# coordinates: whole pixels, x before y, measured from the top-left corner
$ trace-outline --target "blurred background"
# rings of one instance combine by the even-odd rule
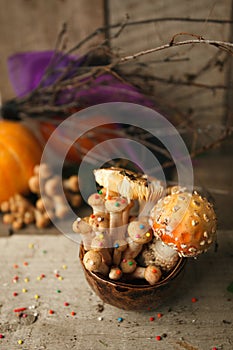
[[[212,0],[178,0],[174,1],[150,0],[141,1],[137,0],[118,1],[114,0],[20,0],[14,1],[0,0],[0,91],[3,102],[15,97],[15,93],[11,85],[7,68],[7,58],[18,52],[44,50],[50,50],[54,48],[56,40],[64,22],[67,23],[66,45],[70,48],[98,28],[104,28],[99,35],[94,36],[78,51],[79,55],[105,39],[110,48],[121,57],[169,43],[174,35],[181,33],[175,40],[195,39],[199,36],[211,40],[233,42],[233,0],[216,1]],[[149,88],[159,108],[182,131],[185,127],[184,139],[192,150],[199,144],[202,151],[194,157],[195,186],[200,186],[211,196],[216,205],[220,228],[231,229],[233,222],[232,207],[233,171],[233,146],[232,137],[222,137],[225,129],[232,130],[233,100],[233,54],[214,47],[203,45],[186,45],[143,56],[136,63],[132,61],[124,66],[126,74],[133,74],[135,78],[140,78],[140,74],[150,75],[150,82],[145,81],[145,91]],[[126,14],[129,18],[128,24],[115,39],[114,35],[119,28],[117,24],[125,22]]]

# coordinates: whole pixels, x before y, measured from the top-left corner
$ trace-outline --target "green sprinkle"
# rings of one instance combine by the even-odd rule
[[[61,290],[57,289],[57,293],[61,293]]]
[[[44,255],[45,254],[47,253],[47,250],[44,250],[42,251]]]
[[[117,201],[115,204],[116,207],[119,207],[120,205],[119,201],[118,203]]]
[[[103,194],[102,190],[100,190],[99,189],[98,194],[101,194],[99,195]]]
[[[133,264],[132,260],[131,262],[130,260],[128,263],[129,266],[132,266]]]

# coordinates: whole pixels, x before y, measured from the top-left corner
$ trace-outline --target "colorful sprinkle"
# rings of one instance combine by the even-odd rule
[[[29,249],[34,249],[34,244],[33,243],[29,243],[28,246]]]
[[[136,234],[135,237],[136,238],[140,238],[142,236],[140,234]]]
[[[40,297],[40,296],[36,294],[34,297],[37,301]]]
[[[67,265],[64,264],[62,267],[65,271],[67,269]]]
[[[122,271],[119,269],[117,269],[116,272],[117,275],[121,275]]]
[[[54,314],[54,310],[51,310],[50,308],[49,313],[50,314]]]
[[[68,302],[64,302],[64,306],[69,306],[69,303]]]
[[[213,347],[212,350],[219,350],[215,347]]]
[[[2,334],[0,334],[0,339],[3,339],[4,337],[4,335]]]
[[[98,192],[101,196],[103,194],[102,190],[99,190]]]
[[[16,270],[19,266],[17,264],[14,264],[13,266]]]
[[[132,266],[133,264],[132,260],[131,262],[130,260],[128,263],[129,266]]]
[[[76,314],[77,313],[73,311],[69,314],[71,314],[71,316],[75,316]]]
[[[154,267],[151,271],[153,272],[151,273],[157,273],[157,269],[155,268]]]
[[[13,310],[15,313],[21,312],[26,310],[28,308],[25,307],[21,307],[23,308],[17,308]]]
[[[28,262],[24,262],[23,264],[24,266],[28,266]]]
[[[41,276],[37,276],[37,278],[38,282],[40,280],[42,280]]]
[[[27,283],[29,282],[29,278],[24,278],[24,282]]]
[[[119,201],[118,203],[117,201],[115,204],[116,207],[119,207],[120,205]]]
[[[58,288],[56,292],[58,293],[61,293],[61,290],[59,289]]]
[[[162,339],[162,337],[160,336],[156,336],[156,340],[159,341],[163,340]]]
[[[45,274],[42,274],[40,275],[41,279],[42,279],[46,277]]]
[[[123,318],[122,317],[118,317],[117,320],[119,323],[123,322]]]
[[[150,317],[149,320],[150,322],[151,320],[151,322],[155,320],[155,318],[154,317]]]
[[[19,339],[21,340],[18,340],[18,344],[20,345],[23,344],[23,340]]]
[[[144,229],[146,227],[142,224],[140,224],[139,228],[142,229]]]
[[[19,294],[17,292],[13,292],[13,296],[15,297]]]
[[[22,290],[23,293],[26,293],[28,290],[24,288]]]
[[[103,319],[104,318],[100,316],[99,318],[98,316],[98,321],[102,321]]]
[[[116,249],[119,248],[119,243],[115,243],[114,245],[114,249],[115,247]]]
[[[90,217],[93,219],[94,217],[95,219],[95,215],[93,213]]]
[[[95,199],[99,199],[100,197],[97,193],[95,196]]]
[[[27,314],[23,314],[22,316],[23,318],[27,318],[28,315]]]
[[[19,279],[19,277],[18,276],[14,276],[12,281],[14,282],[12,283],[17,283]]]
[[[148,231],[146,234],[146,237],[150,237],[151,235]]]
[[[105,238],[104,237],[104,235],[103,234],[99,234],[98,238],[99,237],[101,239]]]
[[[42,253],[45,254],[47,253],[47,250],[43,250]]]
[[[158,313],[157,316],[159,318],[160,318],[164,315],[162,313]]]
[[[198,299],[194,297],[191,299],[192,303],[194,303],[198,301]]]
[[[123,259],[122,262],[125,263],[128,261],[125,259]]]
[[[59,275],[58,280],[63,280],[63,278],[64,277],[60,276]]]

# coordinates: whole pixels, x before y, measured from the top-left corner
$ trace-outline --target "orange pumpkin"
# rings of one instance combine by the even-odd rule
[[[7,200],[13,195],[17,193],[25,194],[29,192],[28,181],[32,174],[34,166],[40,162],[42,151],[42,147],[37,139],[30,129],[20,123],[1,120],[0,123],[0,203],[5,200]]]

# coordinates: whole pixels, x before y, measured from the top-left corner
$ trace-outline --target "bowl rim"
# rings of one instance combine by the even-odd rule
[[[102,275],[101,274],[92,272],[86,269],[83,262],[83,257],[85,253],[84,247],[83,244],[80,244],[79,254],[79,258],[83,269],[90,277],[94,278],[99,281],[103,282],[103,281],[115,287],[117,287],[117,286],[126,288],[131,289],[136,289],[134,288],[143,289],[149,289],[160,288],[160,287],[165,285],[175,278],[183,269],[187,261],[187,258],[183,257],[179,257],[179,259],[176,265],[175,266],[167,276],[153,285],[145,284],[139,284],[127,283],[117,280],[119,281],[110,280],[109,278]]]

